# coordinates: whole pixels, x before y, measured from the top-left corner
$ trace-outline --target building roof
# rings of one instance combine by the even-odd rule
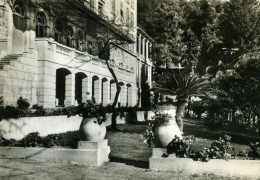
[[[141,34],[147,39],[151,42],[155,42],[154,41],[142,28],[138,27],[137,26],[137,31]]]

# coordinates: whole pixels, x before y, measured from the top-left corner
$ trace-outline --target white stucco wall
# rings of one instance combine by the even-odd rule
[[[83,117],[77,116],[73,116],[69,118],[66,116],[47,116],[45,117],[27,117],[23,118],[13,119],[4,120],[0,121],[0,136],[2,136],[7,139],[14,139],[19,140],[21,139],[28,134],[32,132],[39,132],[40,136],[46,136],[49,134],[53,134],[62,133],[70,131],[77,131],[79,128],[82,118]],[[150,116],[154,114],[148,111],[148,116],[146,115],[144,111],[140,111],[138,112],[137,113],[137,119],[139,121],[145,121],[147,117],[152,117]],[[127,117],[126,119],[127,114],[126,113],[124,117],[117,116],[117,124],[125,124],[127,121]],[[107,127],[108,126],[111,125],[111,118],[112,114],[107,114],[107,119],[105,123]],[[136,121],[136,120],[132,120],[132,121]]]

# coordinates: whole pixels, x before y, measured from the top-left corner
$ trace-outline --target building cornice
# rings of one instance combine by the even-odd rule
[[[139,33],[152,43],[155,41],[144,31],[144,30],[139,27],[137,27],[137,32]]]

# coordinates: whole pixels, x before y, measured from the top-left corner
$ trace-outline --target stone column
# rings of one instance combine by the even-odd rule
[[[139,42],[138,50],[139,52],[137,53],[141,54],[141,47],[142,43],[141,40],[141,36],[139,34],[138,39],[139,37],[139,40],[138,44]]]
[[[30,42],[29,43],[30,39],[30,32],[29,31],[25,31],[24,34],[24,47],[23,52],[27,52],[28,54],[29,50],[29,46]]]
[[[103,93],[102,91],[103,97],[103,105],[105,106],[110,103],[110,99],[109,98],[110,92],[109,87],[110,89],[109,85],[110,87],[109,81],[103,81],[102,83],[103,89]]]
[[[142,44],[143,50],[143,54],[142,55],[144,61],[145,59],[144,60],[145,55],[145,47],[146,49],[145,39],[143,37]]]
[[[82,79],[82,103],[87,103],[85,102],[89,99],[91,99],[91,92],[89,92],[89,77],[86,77]]]
[[[95,82],[93,82],[94,86],[94,97],[96,101],[97,104],[100,104],[101,102],[101,80],[99,79],[95,79],[97,80],[91,79]]]
[[[147,61],[149,58],[149,43],[146,39],[146,57],[145,61]]]
[[[121,106],[126,106],[126,85],[121,85],[121,89],[120,96]]]
[[[50,28],[48,28],[48,32],[49,30],[48,34],[49,36],[47,37],[50,37],[54,39],[55,39],[55,34],[54,30],[55,22],[54,23],[55,19],[55,16],[51,13],[49,16],[50,23],[49,24]]]
[[[134,106],[133,105],[133,87],[131,86],[127,86],[127,105],[130,107]]]
[[[65,100],[64,104],[65,106],[69,106],[74,105],[75,99],[75,74],[70,74],[66,76],[65,79]]]
[[[116,83],[114,82],[112,82],[112,84],[110,80],[110,93],[111,95],[110,99],[111,105],[114,101],[116,92]]]

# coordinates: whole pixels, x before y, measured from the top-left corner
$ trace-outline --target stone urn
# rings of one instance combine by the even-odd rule
[[[81,122],[79,130],[80,134],[80,137],[82,141],[93,141],[98,142],[104,140],[104,138],[106,134],[106,128],[105,123],[99,123],[97,118],[83,118],[82,122]]]
[[[182,138],[182,134],[175,120],[175,118],[170,118],[168,122],[163,123],[155,127],[155,132],[154,130],[155,135],[154,138],[155,146],[158,147],[163,148],[167,146],[172,140],[176,136]]]

